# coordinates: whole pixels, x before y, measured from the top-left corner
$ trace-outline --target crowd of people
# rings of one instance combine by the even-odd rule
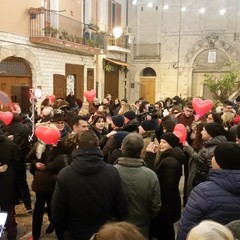
[[[240,207],[240,96],[235,103],[228,100],[216,106],[200,118],[196,116],[191,101],[185,102],[178,96],[151,104],[142,98],[131,104],[125,99],[113,99],[109,93],[101,102],[96,97],[92,102],[78,101],[71,91],[65,99],[59,98],[53,102],[47,98],[42,102],[40,110],[35,112],[35,129],[41,126],[59,130],[60,140],[53,144],[47,144],[32,134],[33,123],[26,114],[21,112],[21,108],[16,102],[11,123],[7,126],[0,119],[0,209],[8,213],[6,228],[8,240],[17,240],[17,225],[15,219],[15,205],[22,199],[27,213],[32,213],[32,239],[37,240],[41,237],[44,212],[48,215],[49,224],[46,230],[47,234],[55,232],[57,239],[75,240],[79,239],[84,240],[126,239],[191,240],[200,239],[204,240],[223,239],[230,240],[239,237],[239,230]],[[31,188],[35,193],[35,202],[32,203],[26,175],[26,164],[30,165],[29,170],[33,177]],[[181,141],[174,131],[176,124],[184,124],[187,138]],[[182,175],[184,179],[183,198],[180,193],[179,185]],[[179,221],[177,235],[174,229],[174,224]]]

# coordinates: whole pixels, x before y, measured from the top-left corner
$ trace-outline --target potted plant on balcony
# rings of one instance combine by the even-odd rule
[[[48,27],[43,28],[43,29],[45,36],[57,37],[58,31],[59,33],[58,29],[54,28],[50,26]]]

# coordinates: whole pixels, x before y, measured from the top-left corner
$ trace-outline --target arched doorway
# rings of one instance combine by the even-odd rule
[[[17,102],[19,103],[21,107],[23,112],[29,112],[30,102],[29,100],[30,96],[29,90],[32,86],[32,72],[30,67],[26,60],[22,58],[14,57],[8,57],[0,62],[0,90],[6,92],[12,100],[13,102]]]
[[[202,97],[206,99],[213,99],[212,94],[209,89],[204,83],[205,75],[207,73],[219,74],[219,71],[222,71],[224,67],[225,63],[227,63],[229,60],[225,53],[217,49],[214,50],[214,51],[216,55],[216,61],[212,63],[209,60],[209,50],[206,50],[200,53],[195,59],[193,66],[194,66],[193,70],[192,87],[192,95],[193,97],[198,96]]]
[[[149,67],[148,67],[144,69],[143,70],[140,75],[140,82],[139,97],[142,98],[143,98],[151,103],[155,103],[155,98],[156,80],[156,74],[155,70]]]

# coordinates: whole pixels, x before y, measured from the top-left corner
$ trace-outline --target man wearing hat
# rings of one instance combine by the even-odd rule
[[[177,240],[185,240],[187,235],[191,228],[205,219],[212,220],[224,225],[232,221],[239,219],[240,215],[239,208],[240,210],[240,147],[238,144],[231,142],[224,142],[226,143],[221,143],[214,149],[214,156],[212,159],[212,169],[209,175],[209,179],[195,187],[191,193],[180,220],[178,235]]]
[[[218,144],[222,143],[227,141],[226,136],[225,138],[226,132],[224,128],[221,124],[217,123],[213,122],[215,123],[208,123],[203,129],[201,133],[202,135],[202,139],[205,141],[203,146],[201,150],[198,152],[198,156],[196,162],[196,172],[195,176],[193,180],[193,186],[195,186],[200,183],[206,181],[209,173],[209,171],[212,167],[211,165],[211,161],[213,154],[214,150]]]
[[[123,131],[134,132],[138,132],[139,123],[136,118],[136,115],[134,111],[130,110],[131,111],[128,111],[123,114],[124,118],[124,124]]]

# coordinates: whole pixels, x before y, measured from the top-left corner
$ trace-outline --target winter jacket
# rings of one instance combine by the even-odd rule
[[[239,219],[240,213],[240,170],[228,170],[214,169],[210,171],[209,180],[202,183],[195,187],[191,193],[180,220],[178,235],[177,240],[185,240],[187,235],[191,228],[199,223],[203,220],[212,220],[220,223],[224,225],[231,221]]]
[[[58,156],[62,153],[62,149],[63,143],[60,141],[57,146],[46,145],[46,149],[45,150],[42,154],[41,159],[37,159],[36,154],[37,144],[38,146],[39,142],[35,143],[35,144],[32,149],[27,156],[26,159],[27,162],[31,163],[31,171],[34,176],[32,184],[32,188],[36,193],[45,194],[52,194],[54,190],[57,177],[57,175],[61,169],[65,166],[64,164],[64,160],[59,160]],[[35,165],[38,162],[44,163],[46,168],[42,170],[37,169]]]
[[[85,240],[89,240],[94,233],[98,231],[99,227],[108,221],[115,219],[119,220],[128,214],[128,208],[127,201],[122,188],[121,179],[117,170],[117,169],[103,161],[103,155],[101,149],[97,147],[93,147],[89,148],[78,148],[72,152],[73,161],[71,165],[63,169],[59,174],[55,190],[52,199],[52,217],[55,224],[58,239],[69,239],[73,240],[78,239]]]
[[[1,132],[0,133],[0,166],[7,164],[8,166],[7,170],[4,172],[0,173],[0,204],[14,203],[16,199],[16,189],[17,184],[16,183],[19,177],[18,174],[17,169],[19,168],[20,164],[20,157],[18,149],[18,146],[9,139]]]
[[[148,236],[150,224],[151,220],[156,216],[160,209],[161,205],[160,186],[156,174],[150,169],[146,167],[144,161],[141,159],[122,157],[117,160],[115,167],[117,168],[122,180],[124,190],[127,196],[129,209],[129,213],[126,219],[126,221],[130,222],[136,225],[139,229],[143,235]]]
[[[199,151],[196,165],[196,172],[195,176],[193,180],[193,186],[195,186],[202,182],[206,181],[209,174],[209,170],[212,168],[211,164],[211,160],[213,156],[214,150],[219,143],[226,142],[227,140],[225,136],[219,135],[221,136],[217,136],[205,142],[203,148]]]
[[[174,147],[161,153],[159,166],[156,172],[159,180],[161,192],[162,207],[156,219],[156,221],[160,220],[160,222],[163,221],[170,223],[175,223],[180,218],[181,214],[181,201],[179,189],[179,182],[182,175],[182,165],[186,159],[186,157],[182,149],[178,147]]]

